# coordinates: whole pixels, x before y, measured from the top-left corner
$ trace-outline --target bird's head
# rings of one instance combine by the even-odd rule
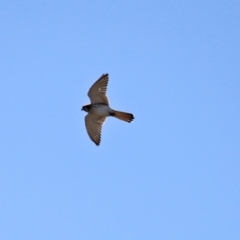
[[[81,110],[88,112],[90,108],[90,104],[82,106],[82,109]]]

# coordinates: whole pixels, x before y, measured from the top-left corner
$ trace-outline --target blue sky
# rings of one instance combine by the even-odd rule
[[[116,239],[144,240],[149,239],[240,239],[240,146],[240,111],[240,1],[13,1],[2,0],[0,4],[0,113],[0,239],[16,240],[93,239],[107,240]],[[85,112],[81,112],[81,106],[89,102],[87,95],[88,88],[104,73],[109,73],[108,97],[113,108],[134,113],[135,120],[130,124],[109,117],[103,127],[101,146],[97,147],[90,140],[86,132],[84,122]]]

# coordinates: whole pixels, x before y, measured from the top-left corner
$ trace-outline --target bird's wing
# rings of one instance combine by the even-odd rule
[[[88,95],[91,101],[91,104],[98,103],[103,103],[108,105],[108,99],[106,95],[108,80],[108,74],[103,74],[91,87],[88,92]]]
[[[92,114],[87,114],[85,117],[85,124],[87,132],[91,140],[97,145],[99,145],[101,140],[101,132],[102,126],[106,118],[106,117],[91,115]]]

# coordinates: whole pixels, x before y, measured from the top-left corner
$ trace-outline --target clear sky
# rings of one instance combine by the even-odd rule
[[[240,1],[191,1],[72,1],[32,1],[0,0],[0,231],[0,239],[5,240],[113,240],[132,240],[161,239],[165,240],[240,239],[240,24]],[[84,123],[85,112],[81,112],[81,107],[89,102],[87,92],[90,87],[104,73],[109,73],[108,97],[113,108],[133,113],[136,119],[130,124],[109,117],[103,127],[101,144],[98,148],[88,137]]]

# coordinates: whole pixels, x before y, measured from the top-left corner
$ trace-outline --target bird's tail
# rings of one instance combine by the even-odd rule
[[[134,118],[133,114],[119,111],[114,110],[114,111],[115,112],[110,115],[113,116],[119,119],[130,123]]]

